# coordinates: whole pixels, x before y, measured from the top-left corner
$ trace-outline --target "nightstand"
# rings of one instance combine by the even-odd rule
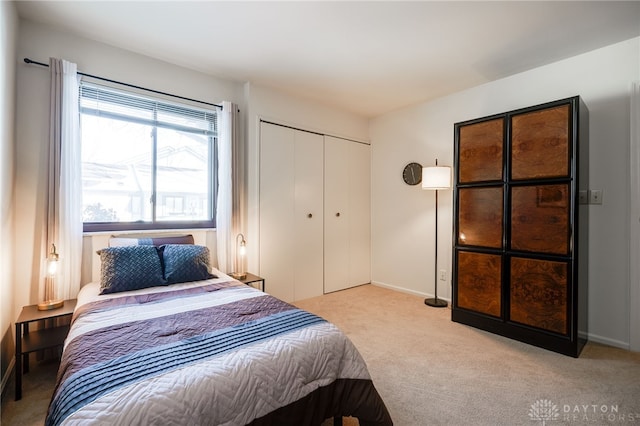
[[[265,289],[265,279],[256,275],[247,272],[245,278],[238,280],[248,285],[252,283],[261,282],[261,289],[264,293]]]
[[[37,305],[24,306],[15,324],[16,328],[15,381],[15,401],[20,400],[22,395],[22,375],[29,372],[29,354],[36,351],[55,347],[63,345],[69,330],[69,325],[39,329],[34,331],[29,332],[29,324],[38,321],[72,316],[77,300],[65,300],[64,304],[61,308],[44,311],[37,310]]]

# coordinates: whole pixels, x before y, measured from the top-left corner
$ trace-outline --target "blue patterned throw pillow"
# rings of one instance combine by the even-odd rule
[[[160,254],[157,247],[150,245],[128,246],[104,248],[97,252],[101,259],[101,294],[113,293],[139,289],[156,286],[165,285]]]
[[[206,246],[167,244],[160,247],[161,252],[164,265],[164,277],[169,284],[201,280],[217,277],[210,273],[210,255],[209,250]]]

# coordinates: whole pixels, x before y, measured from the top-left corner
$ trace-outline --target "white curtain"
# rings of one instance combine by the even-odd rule
[[[234,185],[233,181],[234,167],[234,151],[238,144],[237,119],[237,105],[224,101],[220,115],[218,145],[218,187],[216,219],[217,251],[218,267],[222,272],[229,273],[235,271],[234,263],[235,255],[235,236],[238,231],[238,214],[234,210]]]
[[[76,64],[51,57],[49,62],[51,83],[50,88],[50,125],[46,241],[46,252],[41,256],[46,259],[54,243],[60,257],[57,274],[55,278],[55,293],[51,294],[51,286],[45,284],[44,298],[47,300],[60,298],[65,299],[74,298],[80,289],[82,248],[81,183],[81,159],[78,99],[79,83]]]

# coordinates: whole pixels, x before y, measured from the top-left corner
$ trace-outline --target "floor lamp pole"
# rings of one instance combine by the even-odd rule
[[[438,299],[437,290],[438,288],[437,275],[438,262],[437,264],[438,252],[438,191],[436,188],[435,193],[435,254],[434,275],[435,297],[425,299],[424,303],[429,306],[442,308],[443,307],[447,307],[448,303],[444,300]],[[436,164],[437,166],[437,159]]]

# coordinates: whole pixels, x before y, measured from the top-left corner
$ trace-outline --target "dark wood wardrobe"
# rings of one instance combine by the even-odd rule
[[[455,124],[454,246],[452,320],[567,355],[577,357],[586,342],[587,331],[588,253],[588,208],[579,202],[579,192],[588,190],[588,110],[579,96]]]

